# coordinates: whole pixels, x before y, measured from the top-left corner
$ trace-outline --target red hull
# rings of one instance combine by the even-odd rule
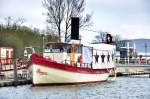
[[[58,63],[47,59],[42,57],[43,56],[36,55],[38,54],[33,54],[30,58],[29,64],[31,65],[32,64],[36,64],[51,68],[54,68],[66,71],[75,72],[87,74],[100,74],[109,73],[108,69],[94,69],[81,67],[73,66],[71,65]]]

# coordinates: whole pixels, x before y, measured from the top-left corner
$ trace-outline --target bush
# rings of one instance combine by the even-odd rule
[[[37,53],[41,54],[42,52],[42,38],[39,32],[34,31],[31,29],[26,27],[22,27],[18,29],[8,28],[1,28],[0,31],[0,47],[12,47],[14,50],[14,58],[21,57],[23,56],[24,52],[24,48],[30,46],[36,46],[36,48],[35,49]],[[57,36],[49,36],[48,39],[48,41],[52,41],[50,40],[54,41],[57,40]]]

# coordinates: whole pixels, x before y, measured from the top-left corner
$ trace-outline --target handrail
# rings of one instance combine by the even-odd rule
[[[75,64],[71,66],[77,66],[85,68],[91,68],[92,70],[92,67],[93,69],[92,64],[86,63],[76,62],[74,61],[73,63]],[[71,65],[70,62],[70,60],[64,60],[64,63],[66,64],[70,63],[68,64]],[[72,63],[73,62],[71,62],[71,63]]]

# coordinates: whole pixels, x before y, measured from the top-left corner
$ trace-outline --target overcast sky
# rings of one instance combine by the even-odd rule
[[[148,38],[150,39],[150,0],[85,0],[86,2],[86,7],[85,12],[89,13],[93,12],[93,19],[92,17],[93,23],[94,23],[92,28],[91,26],[91,30],[98,31],[104,31],[109,32],[112,34],[117,34],[121,35],[122,38],[126,38],[130,39],[135,38]],[[42,6],[42,0],[0,0],[0,23],[3,22],[3,19],[8,16],[11,16],[15,18],[21,17],[25,17],[26,21],[25,25],[36,27],[41,28],[39,29],[44,29],[46,25],[44,13],[44,9]],[[88,31],[84,31],[84,35],[86,32],[89,36],[94,33],[89,33]]]

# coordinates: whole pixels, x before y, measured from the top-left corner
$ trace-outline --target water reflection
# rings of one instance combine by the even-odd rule
[[[149,87],[150,82],[150,78],[146,77],[120,77],[115,81],[110,81],[101,83],[82,85],[76,85],[58,86],[40,87],[33,87],[30,85],[14,87],[8,87],[0,88],[0,99],[149,99],[150,93],[150,85]]]

